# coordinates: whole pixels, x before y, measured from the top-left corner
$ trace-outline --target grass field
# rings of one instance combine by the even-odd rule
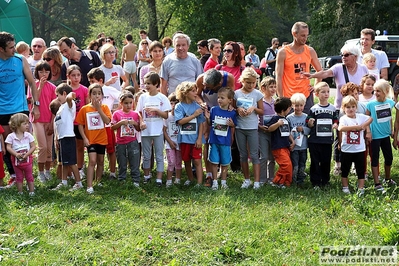
[[[398,192],[395,187],[388,188],[384,195],[374,190],[372,181],[367,181],[368,189],[363,197],[342,194],[340,177],[332,177],[330,186],[322,190],[314,190],[306,179],[308,187],[303,189],[292,187],[281,189],[267,185],[258,190],[242,190],[240,186],[243,179],[242,174],[229,172],[228,190],[213,191],[206,188],[175,186],[169,189],[156,187],[153,182],[135,189],[131,180],[122,183],[105,179],[102,187],[95,187],[94,195],[88,195],[84,189],[72,193],[67,190],[51,191],[58,183],[56,179],[46,184],[36,183],[36,196],[18,195],[15,188],[0,191],[0,265],[288,265],[319,265],[319,251],[321,245],[396,245],[399,240]],[[393,177],[397,182],[399,177],[397,151],[394,151]],[[356,177],[350,176],[351,190],[356,188]]]

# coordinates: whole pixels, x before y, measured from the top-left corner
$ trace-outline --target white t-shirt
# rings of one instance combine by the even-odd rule
[[[113,65],[113,67],[112,68],[108,68],[103,65],[102,64],[99,68],[104,72],[105,76],[104,84],[110,79],[115,76],[117,76],[119,77],[115,83],[113,84],[109,84],[109,86],[113,87],[119,91],[121,91],[122,87],[121,89],[120,77],[125,75],[123,68],[119,65]]]
[[[75,101],[72,101],[72,105],[70,109],[67,102],[66,102],[60,106],[60,107],[56,115],[54,120],[54,124],[55,134],[59,135],[58,136],[58,139],[61,139],[65,137],[75,137],[74,128],[74,123],[76,112],[76,106]]]
[[[170,112],[167,119],[164,119],[164,126],[166,127],[166,131],[171,140],[176,144],[177,150],[179,150],[178,140],[177,139],[179,131],[179,127],[175,121],[175,117]],[[169,144],[165,138],[165,149],[171,149],[171,148]]]
[[[360,131],[352,131],[342,132],[341,151],[348,153],[356,153],[365,151],[366,147],[365,146],[365,142],[364,131],[362,130]],[[362,124],[371,117],[363,114],[356,113],[356,118],[350,118],[345,115],[340,118],[339,124],[343,126],[353,126]]]
[[[141,137],[148,136],[158,136],[163,134],[163,118],[154,112],[146,112],[143,108],[156,108],[162,111],[170,111],[171,107],[170,103],[168,99],[165,95],[161,93],[157,93],[156,95],[152,96],[147,93],[141,95],[138,101],[136,110],[142,114],[143,119],[146,124],[147,128],[141,131]]]
[[[102,88],[104,96],[102,102],[102,103],[107,105],[111,111],[112,109],[113,111],[113,106],[114,104],[119,102],[120,91],[119,91],[113,87],[104,85],[103,86]]]

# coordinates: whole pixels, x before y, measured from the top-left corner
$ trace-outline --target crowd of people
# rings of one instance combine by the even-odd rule
[[[362,29],[360,47],[345,45],[341,50],[343,63],[322,71],[315,49],[306,44],[309,30],[305,22],[296,22],[292,28],[293,41],[280,47],[279,40],[274,37],[262,60],[256,53],[256,45],[249,45],[247,54],[243,43],[228,40],[224,45],[216,38],[198,41],[197,46],[200,58],[189,52],[191,41],[189,35],[179,32],[160,41],[150,41],[145,31],[140,31],[140,44],[135,45],[131,34],[126,34],[118,65],[118,50],[113,39],[100,33],[97,40],[89,43],[87,51],[80,49],[73,38],[63,37],[47,48],[44,39],[34,37],[30,46],[22,42],[16,44],[12,34],[0,31],[0,129],[1,135],[0,188],[11,188],[15,183],[19,193],[23,193],[23,182],[25,177],[30,195],[34,195],[33,163],[37,160],[38,180],[43,183],[51,179],[51,167],[55,167],[59,183],[53,190],[68,188],[68,180],[75,179],[71,191],[83,188],[82,179],[86,177],[87,193],[94,193],[94,186],[101,186],[101,179],[104,173],[104,159],[108,158],[109,178],[124,181],[130,176],[135,187],[155,179],[155,185],[169,187],[182,182],[183,161],[187,178],[182,184],[189,186],[195,183],[195,187],[208,186],[215,190],[228,188],[227,181],[228,168],[242,172],[244,179],[241,188],[259,189],[263,184],[283,188],[293,185],[303,187],[307,176],[305,171],[308,151],[310,155],[310,183],[315,190],[329,185],[332,155],[334,150],[334,174],[342,176],[342,192],[351,193],[348,178],[351,169],[357,174],[359,195],[363,195],[367,173],[367,157],[371,157],[371,169],[376,191],[384,191],[384,185],[396,185],[390,174],[393,159],[390,138],[394,138],[393,147],[398,148],[399,111],[394,119],[391,108],[399,109],[393,98],[392,86],[387,82],[387,58],[385,52],[372,49],[375,33],[370,29]],[[321,79],[334,76],[337,89],[334,105],[329,103],[330,86]],[[380,179],[379,164],[380,149],[384,157],[384,179]],[[3,157],[10,177],[6,187]],[[315,86],[310,83],[310,78],[315,78]],[[311,74],[310,65],[317,71]],[[163,164],[165,155],[167,160],[167,167]],[[87,167],[84,159],[87,150]],[[37,149],[37,159],[32,158]],[[156,176],[152,177],[154,164]],[[252,162],[252,174],[248,162]]]

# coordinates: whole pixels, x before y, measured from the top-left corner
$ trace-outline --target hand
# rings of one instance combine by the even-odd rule
[[[243,108],[239,107],[241,108],[237,108],[237,109],[239,116],[243,117],[247,115],[247,111]]]
[[[197,117],[203,113],[203,109],[202,108],[198,108],[194,113],[193,115],[196,117]]]
[[[119,80],[119,76],[114,76],[110,78],[106,83],[109,85],[109,84],[113,84]]]
[[[279,119],[278,124],[279,122],[279,126],[285,125],[284,124],[284,120],[283,119]]]
[[[300,74],[300,75],[309,79],[313,78],[312,77],[312,76],[309,72],[305,72],[301,71]]]
[[[233,120],[230,118],[228,118],[226,122],[227,125],[231,127],[234,127],[235,126]]]
[[[39,86],[38,90],[41,90],[44,86],[47,81],[47,78],[43,76],[43,77],[40,78]]]
[[[195,143],[195,148],[202,148],[202,136],[199,136],[199,137]]]
[[[336,123],[334,123],[332,127],[334,129],[338,129],[338,124]]]
[[[176,150],[177,146],[177,144],[172,141],[170,141],[169,144],[170,148],[174,150]]]
[[[313,127],[314,125],[315,119],[314,118],[310,118],[308,121],[308,125],[309,127]]]
[[[145,130],[147,127],[145,122],[142,122],[140,125],[140,129],[143,130]]]
[[[84,143],[85,148],[86,147],[90,146],[90,143],[88,139],[86,138],[83,139]]]
[[[289,149],[291,150],[289,151],[293,151],[295,147],[295,142],[292,142],[290,145]]]
[[[46,133],[48,135],[46,136],[51,136],[54,132],[53,128],[49,128]]]
[[[256,109],[254,108],[256,107],[252,106],[246,110],[247,115],[249,115]]]
[[[204,109],[204,116],[209,119],[210,117],[210,112],[206,109]]]
[[[39,119],[40,117],[40,111],[38,107],[39,106],[33,105],[33,107],[31,113],[33,114],[34,120],[34,121]]]
[[[297,132],[303,132],[303,127],[301,126],[297,126],[296,129]]]
[[[92,102],[91,102],[93,107],[98,111],[102,108],[101,107],[102,101],[100,100],[92,100]]]

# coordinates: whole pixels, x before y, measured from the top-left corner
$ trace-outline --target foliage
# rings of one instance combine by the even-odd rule
[[[311,35],[309,39],[310,43],[316,50],[319,56],[333,55],[338,54],[340,49],[344,45],[345,40],[360,37],[360,33],[361,29],[366,28],[378,29],[382,32],[387,29],[390,34],[399,33],[399,20],[395,11],[399,8],[399,2],[394,0],[384,1],[369,0],[351,1],[338,1],[316,0],[309,0],[309,11],[310,17],[309,24],[311,28]]]
[[[27,3],[29,7],[32,19],[33,30],[34,36],[41,37],[49,44],[51,40],[57,40],[64,36],[73,36],[79,45],[85,38],[89,31],[88,25],[92,25],[93,23],[92,16],[90,16],[88,1],[73,0],[69,1],[55,0],[28,0]]]

